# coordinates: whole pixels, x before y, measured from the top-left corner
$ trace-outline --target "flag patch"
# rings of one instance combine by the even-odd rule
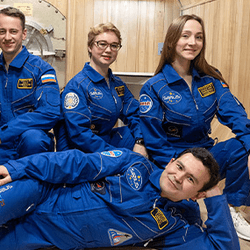
[[[44,75],[41,77],[42,83],[52,82],[56,82],[56,76],[52,74],[46,74],[48,75]]]

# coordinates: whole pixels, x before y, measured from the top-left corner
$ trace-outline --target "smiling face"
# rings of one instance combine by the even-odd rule
[[[190,61],[196,58],[199,54],[201,51],[203,47],[203,32],[201,24],[198,21],[194,20],[188,20],[185,24],[182,31],[181,35],[176,45],[175,53],[175,57],[174,61],[181,61],[185,60],[186,61]]]
[[[14,59],[17,54],[22,50],[22,41],[25,40],[27,34],[27,30],[22,28],[21,21],[19,18],[5,15],[4,14],[0,14],[0,47],[2,50],[6,61],[10,61]]]
[[[111,31],[107,31],[96,36],[94,44],[90,47],[88,49],[91,54],[90,63],[90,64],[93,68],[99,72],[98,68],[106,69],[115,61],[117,57],[118,51],[114,51],[110,49],[109,45],[106,49],[102,49],[97,46],[96,42],[101,41],[105,42],[109,44],[120,44],[120,42],[118,38],[115,33]]]
[[[203,194],[199,192],[203,187],[210,179],[210,175],[207,169],[200,160],[194,157],[192,153],[186,153],[176,160],[172,159],[163,172],[160,179],[160,185],[162,193],[161,194],[162,197],[167,198],[175,202],[181,200],[190,198],[195,199],[201,198]]]

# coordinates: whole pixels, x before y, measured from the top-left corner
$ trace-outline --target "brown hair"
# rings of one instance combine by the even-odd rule
[[[2,14],[13,17],[16,17],[20,19],[22,28],[24,31],[25,27],[25,16],[19,9],[12,7],[7,7],[5,8],[1,10],[0,9],[0,14]]]
[[[187,21],[191,20],[195,20],[200,23],[203,33],[203,47],[201,51],[197,57],[192,61],[192,66],[201,73],[204,73],[218,79],[223,82],[226,83],[224,79],[217,69],[211,65],[208,64],[205,58],[206,39],[205,34],[204,24],[203,20],[199,17],[195,15],[184,15],[175,19],[169,27],[166,35],[161,56],[160,61],[157,68],[154,74],[158,74],[166,63],[172,64],[175,58],[176,50],[176,45],[180,37],[184,26]]]
[[[106,32],[110,31],[114,32],[118,39],[119,39],[119,43],[120,45],[122,40],[120,32],[114,24],[110,22],[106,22],[108,23],[102,23],[90,28],[90,30],[88,34],[88,44],[87,42],[88,47],[92,47],[95,41],[95,37],[100,34]],[[91,57],[91,54],[88,50],[89,57]]]

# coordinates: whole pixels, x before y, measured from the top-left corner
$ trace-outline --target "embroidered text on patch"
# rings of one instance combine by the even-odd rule
[[[32,89],[33,87],[33,79],[31,78],[27,79],[19,79],[17,84],[17,88],[20,89]]]
[[[215,89],[213,84],[212,82],[202,87],[198,88],[198,90],[200,94],[202,97],[206,97],[215,93]]]
[[[119,87],[115,87],[116,91],[119,97],[120,96],[124,96],[124,92],[125,90],[124,86],[117,86]]]
[[[157,208],[155,208],[150,212],[152,216],[155,220],[157,223],[159,229],[161,230],[168,225],[168,221],[164,214],[163,213],[160,209],[156,207]]]
[[[44,75],[41,77],[42,83],[52,82],[56,82],[56,78],[55,75],[51,74],[46,74],[48,75]]]
[[[92,88],[91,90],[90,88],[89,95],[93,98],[99,100],[103,98],[103,94],[102,91],[96,88]]]
[[[180,95],[181,94],[175,91],[169,91],[165,93],[164,93],[162,97],[163,102],[167,103],[168,104],[175,104],[179,103],[182,99],[182,96]]]
[[[142,94],[140,97],[140,111],[141,113],[145,113],[149,111],[152,107],[153,106],[153,102],[151,98],[147,95],[146,94]]]
[[[126,173],[126,177],[129,184],[134,190],[139,190],[141,188],[142,184],[142,177],[140,172],[137,168],[133,167],[132,167],[128,168],[128,169]]]

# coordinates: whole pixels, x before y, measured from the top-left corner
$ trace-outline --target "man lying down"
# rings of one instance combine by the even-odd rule
[[[172,159],[164,170],[159,169],[151,162],[139,154],[126,149],[87,154],[77,150],[32,155],[15,161],[12,160],[0,167],[0,174],[2,178],[0,182],[0,248],[7,250],[48,248],[54,246],[60,249],[79,249],[131,245],[147,245],[159,249],[211,250],[216,249],[235,250],[240,249],[238,239],[231,218],[226,199],[220,192],[217,185],[219,178],[218,165],[212,156],[205,148],[194,148],[183,151],[176,159]],[[204,198],[208,213],[206,228],[202,228],[197,202],[193,202],[200,198]]]

